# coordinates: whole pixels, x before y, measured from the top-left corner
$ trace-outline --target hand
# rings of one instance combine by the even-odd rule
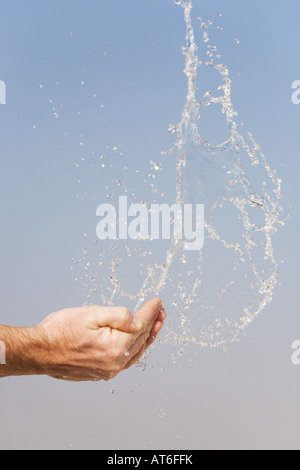
[[[74,381],[87,381],[110,380],[123,370],[128,368],[140,359],[144,352],[155,340],[166,317],[165,312],[159,299],[151,299],[133,317],[127,308],[105,308],[94,306],[82,308],[66,309],[50,315],[37,327],[39,333],[43,338],[44,352],[41,356],[42,360],[41,366],[45,374],[58,379]]]

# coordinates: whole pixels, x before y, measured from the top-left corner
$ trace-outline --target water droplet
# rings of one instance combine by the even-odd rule
[[[111,257],[114,247],[107,250],[109,261],[103,255],[103,271],[103,285],[99,289],[101,301],[111,305],[119,298],[129,298],[133,302],[145,299],[151,291],[158,295],[168,286],[172,289],[171,308],[179,321],[175,322],[170,316],[166,342],[173,341],[180,346],[189,342],[214,347],[232,340],[238,336],[245,328],[264,308],[271,299],[273,289],[277,280],[277,265],[275,260],[270,263],[274,269],[274,277],[269,280],[264,272],[260,280],[258,270],[253,269],[250,234],[254,238],[256,230],[248,211],[252,210],[262,214],[263,220],[259,233],[272,246],[272,236],[277,224],[277,206],[272,193],[263,188],[261,199],[253,194],[246,170],[253,162],[268,174],[261,175],[264,180],[270,176],[271,185],[277,182],[259,148],[250,135],[241,132],[236,113],[231,99],[232,83],[228,68],[220,62],[216,47],[209,43],[209,27],[213,21],[202,22],[200,34],[207,45],[203,48],[196,45],[191,15],[192,1],[182,0],[175,2],[184,8],[188,40],[183,50],[186,62],[185,74],[189,85],[182,120],[176,125],[171,125],[168,130],[175,138],[176,142],[172,149],[160,153],[164,157],[171,157],[163,163],[167,174],[168,162],[177,160],[177,199],[185,204],[186,192],[194,191],[198,201],[201,195],[214,194],[208,204],[206,227],[208,241],[216,244],[216,253],[212,248],[213,268],[206,253],[183,254],[184,246],[172,240],[172,244],[164,259],[147,262],[148,252],[137,243],[134,248],[124,250],[124,255],[133,263],[138,260],[136,274],[142,279],[140,292],[132,291],[131,278],[126,271],[121,272],[122,263],[117,263],[120,271],[120,278]],[[224,118],[224,134],[229,138],[224,142],[220,141],[216,151],[215,143],[210,142],[202,132],[206,127],[205,112],[208,105],[211,112],[216,109],[216,117]],[[145,182],[147,186],[144,196],[131,190],[135,202],[146,197],[150,190],[157,192],[152,180],[163,169],[161,164],[151,159],[151,173],[144,169],[133,169],[129,176]],[[197,88],[202,78],[197,74],[203,71],[205,62],[215,76],[211,83],[211,92]],[[126,162],[122,162],[119,172],[109,176],[110,185],[104,190],[110,200],[114,195],[115,184],[119,185],[121,176],[124,187],[126,182],[121,172]],[[118,147],[108,146],[107,168],[113,168],[111,155],[118,152]],[[262,254],[259,261],[274,259],[272,247],[270,251]],[[238,227],[232,239],[228,240],[223,230],[234,228]],[[232,218],[225,227],[221,226],[227,214],[227,207]],[[243,296],[246,290],[251,303],[247,311]],[[173,264],[178,268],[180,259],[187,269],[173,269]],[[177,355],[172,357],[173,363],[181,363]],[[215,215],[221,214],[219,224],[215,224]],[[203,67],[199,67],[201,53],[204,58]],[[181,357],[186,349],[181,348],[177,354]],[[246,311],[246,317],[241,319],[240,311]],[[85,279],[90,280],[90,272],[85,274]],[[257,182],[253,181],[252,188],[257,189]],[[246,169],[242,165],[246,157]],[[218,32],[224,28],[217,25]],[[131,286],[127,291],[127,280]],[[95,288],[95,280],[90,287]],[[267,207],[272,207],[272,214]],[[237,45],[240,40],[236,38]]]
[[[168,131],[170,134],[174,134],[177,130],[177,126],[175,125],[170,125]]]
[[[154,170],[157,171],[161,171],[162,169],[162,165],[159,163],[152,161],[150,161],[151,166],[152,165]]]

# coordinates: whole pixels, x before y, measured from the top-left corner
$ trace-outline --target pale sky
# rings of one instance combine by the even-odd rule
[[[186,94],[186,81],[181,47],[185,44],[185,28],[182,9],[170,0],[26,0],[0,0],[0,79],[6,83],[6,105],[0,105],[1,213],[0,247],[1,323],[18,326],[34,325],[56,309],[84,304],[86,293],[84,282],[75,282],[71,268],[81,256],[86,244],[90,246],[96,237],[96,209],[108,183],[94,163],[106,152],[106,163],[122,152],[122,167],[115,161],[109,178],[123,179],[124,165],[144,172],[173,143],[167,128],[180,120]],[[0,449],[300,449],[300,367],[292,364],[292,342],[300,339],[299,294],[299,149],[300,106],[292,103],[292,82],[300,80],[299,33],[300,4],[298,0],[212,0],[208,2],[194,0],[193,23],[199,28],[198,18],[214,21],[213,39],[231,72],[233,101],[242,119],[260,144],[270,163],[283,180],[285,228],[280,230],[273,244],[280,262],[279,282],[273,301],[264,312],[246,331],[238,343],[214,351],[190,344],[181,358],[178,346],[162,344],[155,345],[144,372],[135,367],[111,383],[75,384],[59,382],[45,377],[0,379]],[[143,185],[129,169],[125,177],[139,195],[144,191]],[[175,179],[170,176],[160,189],[172,194]],[[164,299],[172,323],[171,294]]]

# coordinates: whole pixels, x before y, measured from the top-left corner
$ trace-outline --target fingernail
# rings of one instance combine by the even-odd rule
[[[134,317],[133,319],[133,323],[135,327],[135,328],[139,330],[143,328],[143,324],[141,320],[138,318]]]
[[[163,305],[161,305],[160,312],[162,314],[166,315],[166,313],[165,309]]]

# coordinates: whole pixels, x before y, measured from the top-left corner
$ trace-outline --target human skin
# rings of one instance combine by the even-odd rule
[[[155,340],[162,327],[166,315],[160,299],[155,298],[148,301],[135,315],[131,314],[127,308],[121,307],[108,308],[96,306],[66,309],[51,314],[40,324],[34,327],[26,328],[17,328],[5,326],[0,326],[0,340],[5,344],[6,352],[6,365],[0,365],[0,378],[12,376],[33,375],[47,375],[57,379],[73,381],[95,381],[112,379],[120,372],[130,367],[140,359],[146,350]]]

